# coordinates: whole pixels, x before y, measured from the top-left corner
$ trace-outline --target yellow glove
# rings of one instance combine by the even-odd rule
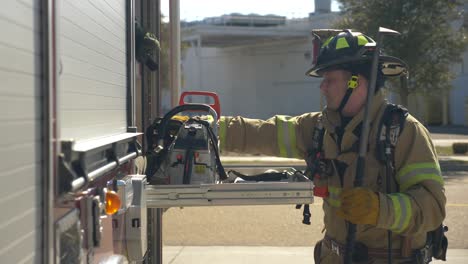
[[[343,218],[348,221],[355,224],[364,224],[377,225],[378,218],[379,214],[379,199],[377,193],[371,190],[361,187],[357,187],[359,188],[347,189],[342,191],[340,195],[341,206],[336,213],[339,217]]]

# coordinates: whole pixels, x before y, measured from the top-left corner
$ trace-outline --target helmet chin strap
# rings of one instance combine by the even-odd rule
[[[337,110],[340,115],[342,115],[342,111],[345,106],[347,103],[351,95],[354,90],[358,85],[358,75],[354,73],[352,73],[352,75],[350,79],[347,84],[348,86],[348,88]]]

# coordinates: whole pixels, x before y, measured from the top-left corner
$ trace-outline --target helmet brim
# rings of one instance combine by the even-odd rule
[[[383,64],[382,65],[382,72],[384,76],[390,76],[388,77],[398,76],[402,74],[406,74],[407,70],[407,64],[402,60],[398,58],[390,56],[382,55],[379,59],[379,63]]]
[[[356,60],[356,58],[350,58],[338,60],[325,64],[316,65],[308,70],[305,74],[312,77],[322,77],[323,73],[327,71],[340,68],[340,65],[353,64],[357,64],[359,63],[371,61],[371,57],[363,57],[363,58]],[[382,66],[382,72],[384,76],[392,77],[393,76],[398,76],[407,71],[407,67],[406,63],[402,60],[398,58],[390,56],[382,55],[379,58],[379,62]]]

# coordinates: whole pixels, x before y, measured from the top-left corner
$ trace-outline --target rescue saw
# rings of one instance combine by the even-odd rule
[[[163,208],[188,206],[280,204],[308,204],[313,203],[313,183],[299,171],[292,169],[283,172],[265,173],[254,175],[246,175],[230,171],[228,177],[221,162],[218,146],[218,120],[220,116],[219,99],[215,93],[195,91],[183,93],[180,100],[180,105],[171,110],[161,118],[157,118],[146,131],[148,146],[146,153],[147,163],[146,173],[149,184],[146,188],[146,200],[148,208]],[[214,104],[203,104],[185,103],[184,98],[189,95],[212,97]]]

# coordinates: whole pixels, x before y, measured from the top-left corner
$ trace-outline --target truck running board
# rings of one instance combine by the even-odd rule
[[[313,204],[313,182],[258,182],[256,183],[239,183],[217,184],[187,185],[147,185],[145,190],[147,207],[152,208],[186,207],[193,206],[216,206],[249,205],[269,205],[292,204]]]

